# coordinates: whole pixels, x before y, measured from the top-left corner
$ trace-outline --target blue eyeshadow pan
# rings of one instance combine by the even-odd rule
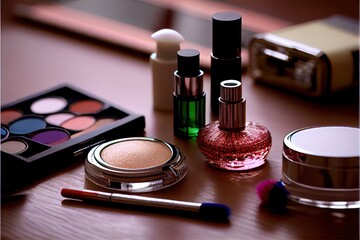
[[[1,127],[1,139],[6,138],[7,137],[9,133],[7,129],[2,126]]]
[[[27,117],[21,118],[15,121],[11,124],[10,123],[9,129],[10,133],[15,134],[28,134],[37,130],[38,130],[42,129],[46,127],[46,122],[41,117],[33,116],[29,116]]]

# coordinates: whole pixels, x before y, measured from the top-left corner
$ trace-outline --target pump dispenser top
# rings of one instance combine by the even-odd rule
[[[246,100],[242,96],[242,85],[239,81],[235,80],[228,80],[220,82],[219,113],[219,128],[224,130],[231,131],[235,131],[244,130],[246,123]]]
[[[173,79],[174,73],[177,68],[177,53],[180,49],[180,45],[184,40],[181,34],[174,30],[170,29],[162,29],[150,35],[156,42],[156,52],[152,53],[150,57],[150,63],[152,71],[153,90],[153,94],[154,108],[160,110],[172,110],[173,106],[172,102],[173,84]]]
[[[177,57],[177,53],[180,49],[180,43],[184,41],[184,39],[181,34],[174,30],[170,29],[162,29],[152,34],[151,36],[156,42],[156,52],[157,58],[166,59],[176,59]]]

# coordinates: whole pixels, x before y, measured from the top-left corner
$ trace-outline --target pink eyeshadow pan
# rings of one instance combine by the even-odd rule
[[[46,122],[53,125],[59,126],[64,122],[74,117],[74,114],[68,113],[57,113],[59,114],[55,114],[47,116],[45,119]]]
[[[113,166],[118,168],[129,169],[137,169],[148,168],[158,166],[165,163],[171,158],[172,154],[171,150],[164,143],[147,141],[133,140],[135,141],[129,141],[119,142],[111,145],[103,149],[101,153],[101,158],[107,163]]]
[[[105,118],[103,119],[99,119],[98,121],[88,128],[71,136],[71,138],[74,138],[91,131],[108,124],[109,123],[113,122],[116,120],[112,118]]]
[[[88,116],[77,116],[66,121],[61,124],[61,127],[65,128],[69,130],[76,131],[81,131],[86,129],[93,125],[95,122],[96,121],[94,117]]]

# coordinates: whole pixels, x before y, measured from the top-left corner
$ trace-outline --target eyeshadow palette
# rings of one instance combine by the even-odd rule
[[[103,142],[123,137],[136,136],[142,135],[145,127],[145,118],[141,116],[112,105],[98,98],[73,87],[69,85],[63,85],[55,88],[1,107],[1,170],[2,192],[24,185],[64,166],[80,159],[84,160],[91,148]]]

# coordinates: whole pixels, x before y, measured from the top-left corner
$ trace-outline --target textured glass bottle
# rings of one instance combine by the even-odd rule
[[[202,128],[198,133],[197,142],[200,150],[206,157],[211,165],[222,169],[239,171],[252,169],[263,165],[271,147],[272,141],[270,132],[264,127],[256,123],[250,122],[246,122],[245,105],[246,101],[242,96],[242,90],[241,83],[236,80],[225,80],[220,83],[220,95],[219,120],[209,124]]]
[[[187,138],[196,137],[200,128],[205,125],[205,94],[203,90],[203,71],[200,70],[200,55],[199,51],[192,49],[183,49],[178,52],[178,70],[174,72],[175,88],[173,100],[174,107],[174,134],[179,137]]]

